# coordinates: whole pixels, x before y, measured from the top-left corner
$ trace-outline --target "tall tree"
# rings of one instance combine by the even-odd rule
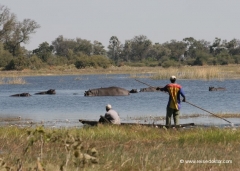
[[[178,61],[183,57],[181,56],[185,53],[187,46],[184,42],[180,41],[172,40],[169,42],[167,42],[163,44],[163,46],[171,50],[171,56],[170,54],[171,59],[175,59],[173,60]]]
[[[4,50],[4,46],[0,41],[0,67],[5,67],[13,58],[12,54],[8,51],[6,50]]]
[[[57,55],[62,56],[69,58],[71,58],[72,55],[77,55],[82,54],[89,55],[87,56],[91,55],[92,51],[92,45],[90,41],[84,39],[78,38],[75,39],[77,40],[71,39],[66,39],[61,35],[53,41],[52,44]]]
[[[151,47],[150,48],[147,54],[147,58],[151,58],[153,60],[158,61],[162,59],[164,56],[164,58],[169,57],[171,53],[170,49],[167,48],[158,43],[156,43]]]
[[[111,59],[118,65],[119,61],[119,56],[122,50],[121,49],[121,43],[116,36],[112,36],[109,41],[109,47],[108,45],[109,52],[108,50],[108,55],[110,58]]]
[[[16,17],[15,14],[9,12],[11,11],[7,8],[7,7],[0,5],[0,41],[3,41],[4,39],[4,35],[6,34],[13,29],[13,26],[16,21]]]
[[[106,53],[106,49],[105,51],[104,47],[101,42],[99,42],[95,40],[93,43],[93,55],[105,55]]]
[[[197,41],[199,40],[196,40],[192,37],[186,37],[188,38],[184,38],[183,41],[186,45],[186,49],[184,53],[184,56],[187,58],[191,58],[196,59],[197,56],[197,52],[201,52],[200,51],[207,53],[209,52],[209,48],[210,42],[207,42],[203,40]]]
[[[126,61],[129,62],[132,49],[131,51],[131,41],[130,40],[126,40],[124,45],[123,48],[123,56],[124,58],[122,59]]]
[[[216,37],[213,43],[210,47],[210,53],[214,56],[218,55],[222,50],[227,50],[227,47],[225,47],[226,41],[223,41],[221,45],[221,39]]]
[[[92,51],[92,45],[90,41],[85,39],[77,38],[76,39],[76,44],[74,50],[75,53],[81,52],[89,56],[91,55]]]
[[[148,51],[152,45],[152,43],[147,37],[143,35],[138,35],[140,36],[135,36],[131,41],[131,59],[136,61],[140,61],[146,57]]]
[[[68,57],[69,51],[70,50],[72,50],[73,51],[76,46],[76,41],[73,39],[67,39],[65,38],[61,35],[55,39],[52,43],[53,47],[54,47],[54,51],[56,54],[57,55],[61,56]]]
[[[31,34],[35,33],[37,28],[40,28],[40,25],[38,24],[33,20],[29,19],[25,19],[21,22],[18,22],[15,15],[10,13],[9,9],[3,6],[0,6],[0,28],[1,26],[0,33],[0,39],[4,44],[5,49],[7,49],[14,56],[18,56],[21,52],[21,48],[20,44],[23,43],[25,44],[29,42]]]
[[[229,52],[229,54],[234,55],[240,55],[240,40],[234,39],[230,41],[229,41],[226,46],[228,48]]]
[[[33,54],[36,54],[43,62],[47,62],[48,58],[52,55],[54,47],[53,46],[48,44],[47,42],[42,42],[44,43],[41,43],[37,49],[33,50]]]

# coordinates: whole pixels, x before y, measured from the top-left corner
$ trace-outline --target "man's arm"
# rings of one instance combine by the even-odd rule
[[[180,94],[183,98],[183,100],[181,101],[186,102],[186,97],[181,87],[180,92]]]
[[[105,113],[105,118],[109,120],[109,121],[113,119],[111,115],[109,113]]]
[[[165,87],[157,87],[156,90],[165,91],[167,91],[166,85]]]

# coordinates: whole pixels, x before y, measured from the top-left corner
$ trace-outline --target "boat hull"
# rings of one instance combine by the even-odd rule
[[[124,122],[120,124],[123,125],[138,125],[152,127],[156,127],[160,128],[167,127],[167,128],[170,126],[166,126],[166,125],[151,123],[153,124],[143,123],[132,123]],[[80,123],[89,125],[93,126],[97,126],[99,123],[98,121],[90,120],[79,119],[79,121]],[[181,127],[179,128],[184,127],[195,126],[195,124],[193,123],[187,123],[185,124],[181,124],[177,126],[173,125],[171,127]]]

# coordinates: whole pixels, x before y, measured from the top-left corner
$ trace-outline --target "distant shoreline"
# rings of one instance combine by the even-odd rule
[[[89,75],[104,74],[108,75],[115,74],[129,74],[132,78],[142,77],[146,78],[159,79],[168,79],[170,75],[176,75],[178,79],[240,79],[240,66],[236,64],[237,65],[205,66],[192,66],[172,67],[168,68],[158,67],[135,67],[125,66],[117,67],[113,66],[106,69],[100,68],[90,68],[78,69],[73,66],[61,66],[51,67],[43,69],[37,70],[33,70],[25,69],[21,71],[0,71],[0,77],[16,77],[39,76],[49,76],[72,75]]]
[[[47,127],[54,127],[56,126],[54,121],[48,121],[46,122],[42,121],[38,122],[33,120],[34,119],[22,118],[20,116],[16,117],[12,116],[0,116],[0,126],[4,126],[2,125],[9,126],[13,126],[13,125],[17,126],[30,127],[36,125],[44,125]],[[214,117],[215,116],[207,115],[192,114],[190,115],[180,115],[180,119],[183,120],[190,118],[196,118],[201,117],[199,118],[206,116],[210,117]],[[223,114],[216,114],[217,116],[225,118],[240,118],[240,113],[227,113]],[[136,120],[141,122],[142,123],[147,122],[145,121],[149,119],[145,117],[137,117],[135,118],[131,118],[133,119],[129,122],[135,123]],[[67,120],[65,124],[64,122],[65,121],[61,121],[64,125],[66,124],[70,127],[75,127],[70,125],[72,124],[76,125],[74,124],[78,123],[78,119],[73,123],[69,123]],[[153,119],[156,121],[161,121],[165,120],[165,117],[157,117],[155,118],[150,118]],[[79,123],[79,127],[81,125],[80,121]],[[98,118],[94,119],[97,120],[97,119]],[[79,119],[81,119],[80,117]]]

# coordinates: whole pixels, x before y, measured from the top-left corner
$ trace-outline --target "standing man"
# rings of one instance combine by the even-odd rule
[[[100,116],[99,122],[101,123],[105,123],[118,124],[118,125],[121,124],[119,115],[118,114],[115,110],[113,110],[111,105],[109,104],[107,105],[106,106],[106,111],[105,116]]]
[[[166,86],[162,88],[157,88],[160,89],[162,91],[168,92],[169,94],[169,100],[167,105],[166,114],[166,126],[171,126],[171,116],[173,115],[174,122],[175,126],[178,126],[179,124],[179,117],[180,113],[181,103],[180,94],[183,98],[183,100],[181,101],[185,102],[186,100],[185,95],[182,89],[182,86],[178,84],[174,83],[176,82],[176,76],[172,76],[171,75],[170,80],[171,83],[166,85]]]

